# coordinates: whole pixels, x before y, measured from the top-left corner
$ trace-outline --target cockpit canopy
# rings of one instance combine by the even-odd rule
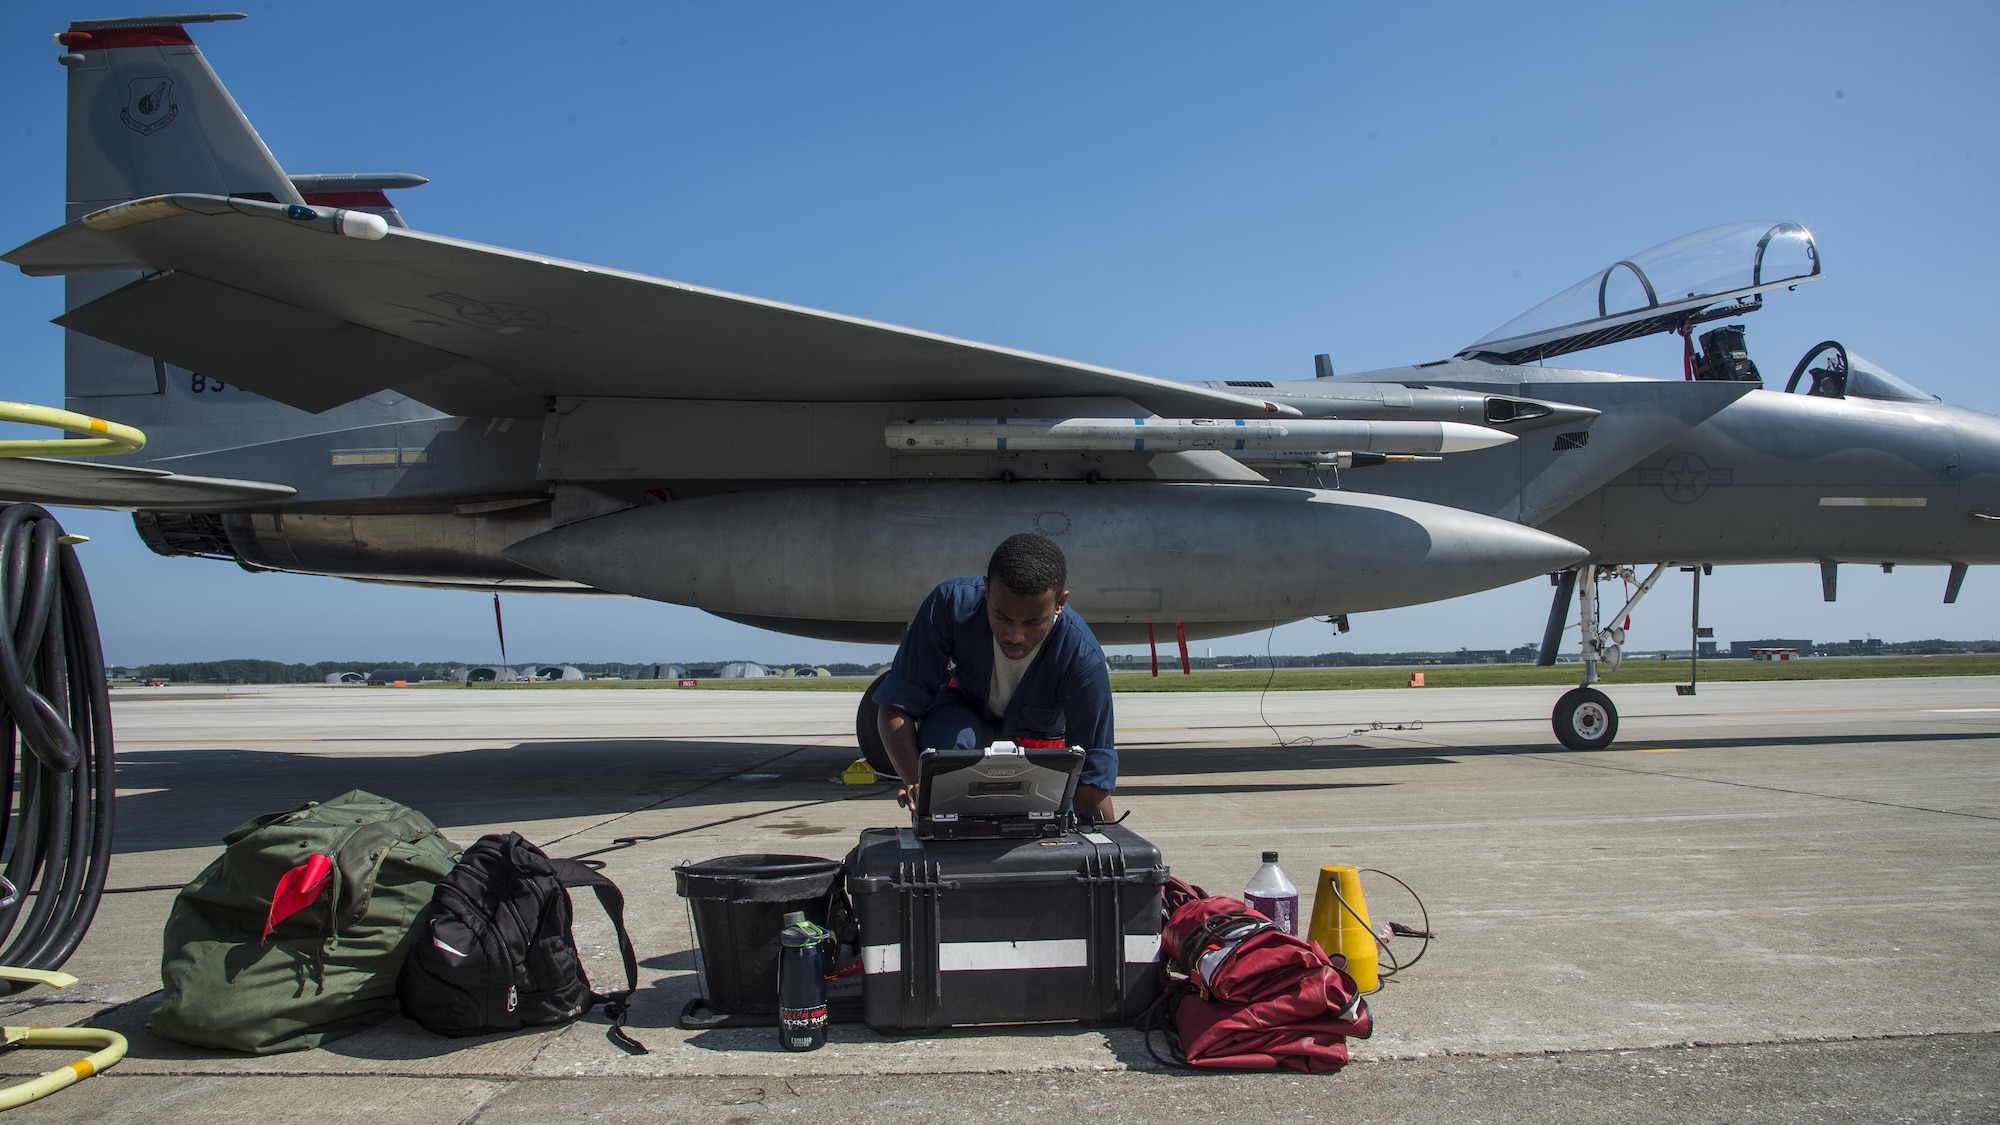
[[[1832,398],[1859,398],[1891,401],[1922,402],[1940,401],[1936,396],[1925,393],[1881,367],[1850,351],[1837,341],[1828,340],[1810,349],[1795,367],[1785,389],[1789,393],[1799,390],[1803,381],[1803,393],[1813,397]]]
[[[1822,272],[1819,254],[1810,232],[1798,223],[1755,221],[1721,225],[1685,235],[1612,264],[1505,324],[1459,353],[1459,358],[1486,358],[1505,363],[1525,363],[1754,311],[1761,306],[1762,292],[1818,279]]]

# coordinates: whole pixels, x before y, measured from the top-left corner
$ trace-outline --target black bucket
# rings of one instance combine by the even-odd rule
[[[802,910],[812,922],[830,929],[835,920],[830,916],[844,870],[844,861],[798,855],[750,854],[717,858],[674,867],[676,892],[689,902],[693,914],[707,1009],[721,1017],[775,1017],[778,1007],[777,979],[783,915]]]

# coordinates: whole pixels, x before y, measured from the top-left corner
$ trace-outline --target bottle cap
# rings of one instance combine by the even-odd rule
[[[1279,859],[1279,853],[1274,850],[1267,850],[1262,853],[1262,861],[1266,863],[1277,863]]]
[[[793,911],[784,914],[782,924],[787,926],[806,922],[806,914],[802,911]]]

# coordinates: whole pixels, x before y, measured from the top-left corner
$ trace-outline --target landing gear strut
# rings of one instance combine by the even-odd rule
[[[1585,564],[1575,571],[1580,615],[1581,655],[1584,670],[1580,686],[1561,697],[1552,713],[1552,726],[1557,739],[1568,749],[1583,751],[1604,749],[1615,739],[1618,726],[1617,710],[1608,696],[1592,687],[1600,678],[1600,672],[1614,672],[1621,662],[1625,631],[1621,624],[1602,625],[1598,582],[1612,576],[1630,582],[1636,575],[1631,567]],[[1621,622],[1654,585],[1668,564],[1657,564],[1636,588],[1611,620]],[[1561,591],[1552,610],[1552,623],[1567,615],[1567,591]],[[1545,655],[1553,655],[1552,645]]]

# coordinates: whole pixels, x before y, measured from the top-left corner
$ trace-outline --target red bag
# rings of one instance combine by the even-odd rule
[[[1373,1019],[1352,978],[1315,944],[1277,930],[1274,923],[1236,899],[1207,895],[1199,889],[1173,879],[1165,893],[1169,918],[1161,937],[1168,964],[1187,979],[1169,987],[1159,1024],[1189,1067],[1258,1070],[1285,1068],[1317,1074],[1337,1070],[1348,1062],[1347,1037],[1368,1038]]]

